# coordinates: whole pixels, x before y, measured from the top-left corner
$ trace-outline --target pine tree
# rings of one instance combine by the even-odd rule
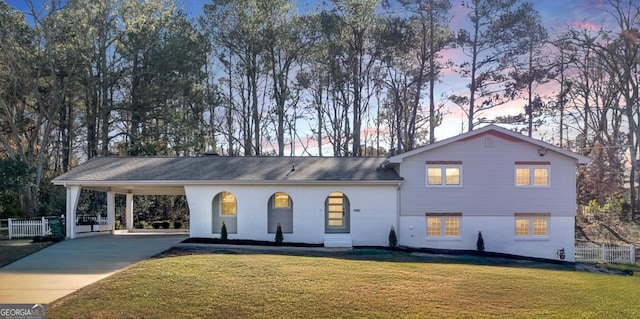
[[[484,252],[485,249],[483,237],[481,232],[479,231],[478,236],[477,242],[476,244],[478,253],[479,252]]]
[[[283,237],[282,228],[280,224],[278,224],[276,233],[275,237],[275,241],[278,245],[282,244],[283,240]]]
[[[389,247],[393,248],[397,247],[397,238],[395,230],[393,226],[392,226],[390,230],[388,238],[389,242]]]
[[[223,241],[227,241],[228,239],[228,235],[226,226],[224,222],[223,223],[221,229],[221,235],[220,239]]]

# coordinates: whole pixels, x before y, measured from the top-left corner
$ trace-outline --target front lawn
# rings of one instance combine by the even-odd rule
[[[383,317],[486,318],[640,318],[640,276],[602,275],[576,271],[447,263],[406,261],[382,261],[378,259],[281,255],[237,252],[187,255],[146,260],[48,306],[48,318],[292,318]]]

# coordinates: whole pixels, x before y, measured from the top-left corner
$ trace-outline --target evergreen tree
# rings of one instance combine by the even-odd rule
[[[278,223],[275,237],[275,241],[278,245],[282,244],[283,240],[283,235],[282,228],[280,224],[279,225]]]
[[[485,249],[483,237],[481,232],[479,231],[478,236],[477,242],[476,244],[478,253],[479,252],[484,252]]]
[[[220,239],[223,241],[227,241],[228,239],[228,234],[226,226],[224,222],[223,223],[221,229],[221,234]]]
[[[393,248],[397,247],[397,238],[395,230],[393,226],[392,226],[390,230],[388,238],[389,242],[389,247]]]

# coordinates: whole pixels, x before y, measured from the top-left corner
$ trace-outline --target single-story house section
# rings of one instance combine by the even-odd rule
[[[231,239],[274,240],[277,224],[282,227],[285,241],[316,244],[332,247],[369,246],[386,246],[391,226],[397,231],[398,245],[421,248],[475,250],[478,232],[482,232],[487,251],[551,259],[557,259],[559,250],[564,249],[567,260],[573,261],[576,202],[576,166],[590,162],[588,158],[493,125],[388,158],[374,157],[232,157],[209,155],[193,157],[96,157],[56,178],[53,183],[67,188],[67,220],[75,220],[78,197],[82,188],[107,192],[107,216],[113,226],[116,194],[126,194],[126,228],[133,230],[133,196],[152,194],[186,195],[189,207],[191,237],[219,238],[223,222]],[[75,223],[67,223],[67,237],[75,238]]]

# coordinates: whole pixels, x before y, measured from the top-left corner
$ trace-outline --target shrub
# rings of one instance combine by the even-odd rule
[[[116,230],[122,229],[122,225],[120,221],[119,220],[115,220],[114,227],[115,231]]]
[[[389,247],[393,248],[397,247],[397,236],[395,230],[393,226],[392,225],[388,236],[389,243]]]
[[[182,222],[180,221],[174,221],[173,223],[174,229],[178,229],[182,228]]]
[[[485,249],[483,237],[481,231],[480,232],[479,230],[478,235],[476,246],[478,252],[484,252]]]
[[[275,236],[275,242],[278,244],[282,244],[283,240],[283,235],[282,228],[280,224],[278,224]]]
[[[35,243],[45,242],[49,241],[49,238],[46,236],[41,236],[37,235],[39,236],[35,236],[32,238],[32,242]]]
[[[136,223],[135,221],[134,228],[139,229],[141,229],[145,228],[145,222],[143,221],[137,221]]]
[[[159,229],[161,225],[161,222],[154,222],[153,221],[152,226],[154,229]]]
[[[227,241],[228,239],[228,235],[226,226],[224,222],[223,223],[221,229],[221,235],[220,239],[223,241]]]
[[[165,221],[161,223],[163,229],[168,229],[170,227],[170,223],[167,221]]]

